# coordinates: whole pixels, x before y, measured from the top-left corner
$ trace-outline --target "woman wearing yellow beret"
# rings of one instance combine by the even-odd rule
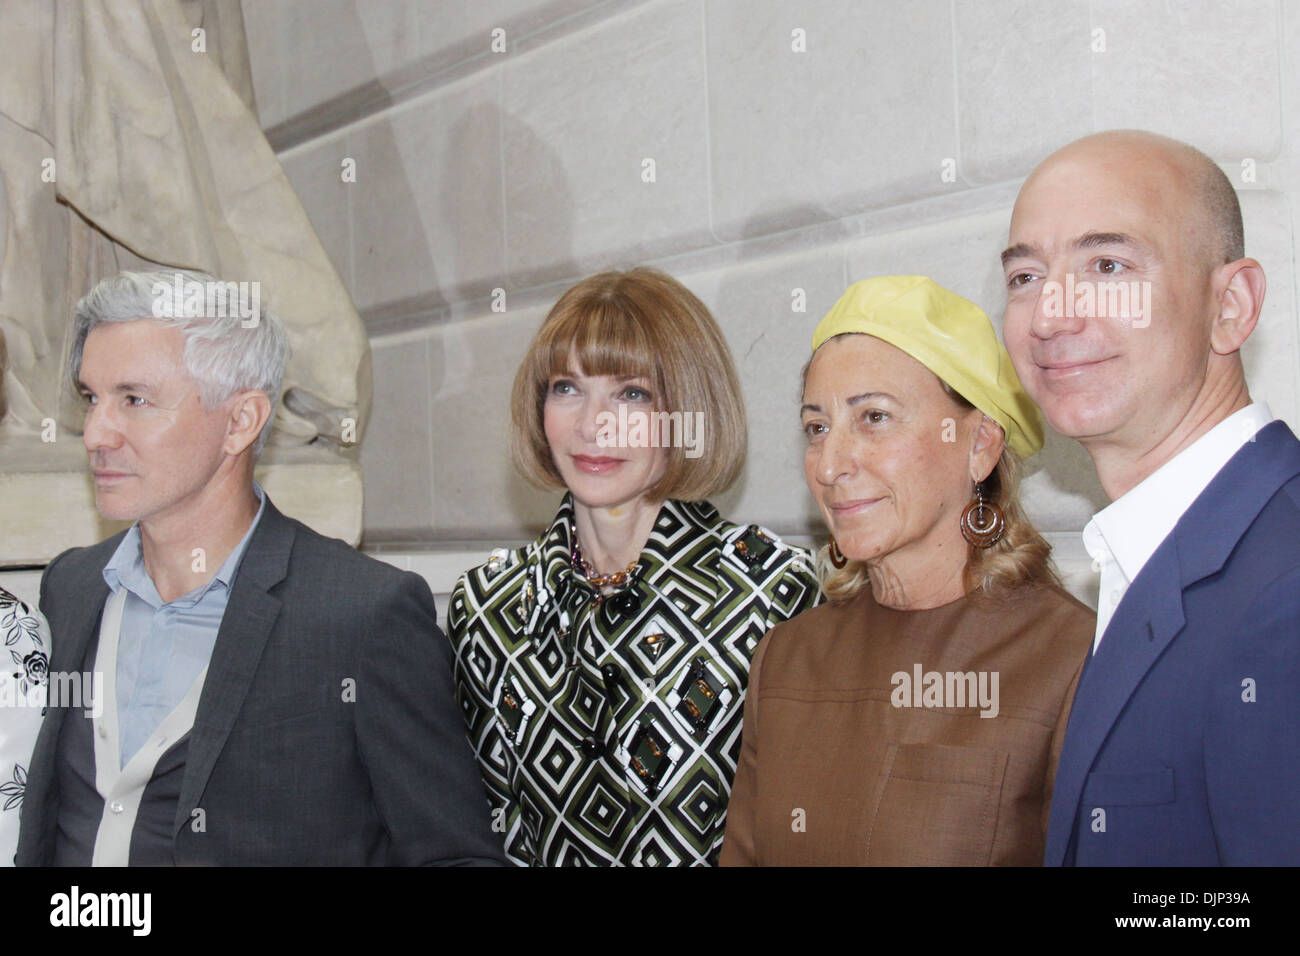
[[[1049,562],[1049,546],[1026,519],[1018,500],[1018,464],[1042,448],[1043,420],[1020,384],[988,318],[978,307],[922,276],[894,276],[855,283],[817,327],[804,377],[801,419],[807,439],[805,478],[833,535],[820,559],[826,603],[773,628],[755,652],[744,713],[743,740],[721,861],[725,865],[1027,865],[1041,862],[1053,778],[1075,688],[1096,625],[1093,613],[1061,589]]]

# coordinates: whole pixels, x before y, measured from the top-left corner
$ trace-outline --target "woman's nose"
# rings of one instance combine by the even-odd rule
[[[589,397],[584,400],[576,422],[579,436],[582,441],[589,444],[595,443],[603,431],[613,432],[608,426],[609,416],[614,414],[609,407],[609,403],[593,397]]]
[[[852,435],[842,428],[830,427],[819,446],[819,456],[816,473],[819,481],[827,485],[833,484],[842,477],[852,474],[856,468],[854,443]]]

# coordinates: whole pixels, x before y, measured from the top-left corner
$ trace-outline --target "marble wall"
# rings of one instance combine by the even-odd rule
[[[1245,352],[1254,395],[1300,430],[1300,358],[1296,303],[1297,98],[1300,10],[1271,0],[1173,2],[962,0],[776,2],[759,0],[243,0],[260,118],[327,249],[367,322],[374,356],[375,412],[363,449],[366,547],[428,574],[437,592],[495,545],[521,543],[551,517],[557,496],[531,489],[512,473],[504,450],[509,386],[527,340],[562,289],[593,270],[647,263],[667,269],[700,295],[724,326],[740,368],[750,417],[751,463],[742,481],[718,503],[727,514],[803,540],[823,533],[803,481],[796,407],[798,376],[812,328],[850,281],[880,273],[926,273],[979,303],[999,322],[1005,298],[998,260],[1018,183],[1044,154],[1080,135],[1105,128],[1140,127],[1187,140],[1213,155],[1240,190],[1249,252],[1266,267],[1270,283],[1263,320]],[[1087,458],[1074,443],[1052,436],[1024,486],[1031,517],[1050,536],[1072,589],[1087,599],[1095,586],[1076,532],[1104,499]]]

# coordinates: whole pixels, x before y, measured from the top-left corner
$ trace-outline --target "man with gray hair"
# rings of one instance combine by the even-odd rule
[[[98,284],[78,305],[70,371],[87,404],[84,431],[98,509],[106,518],[135,521],[129,530],[91,547],[69,550],[52,561],[41,582],[41,603],[53,633],[52,673],[90,673],[102,676],[103,705],[81,711],[52,701],[29,771],[17,857],[19,865],[404,864],[502,862],[500,840],[490,831],[486,798],[453,696],[448,644],[437,628],[432,596],[423,578],[382,564],[281,514],[253,479],[254,462],[270,430],[289,348],[284,329],[244,288],[198,272],[123,273]]]

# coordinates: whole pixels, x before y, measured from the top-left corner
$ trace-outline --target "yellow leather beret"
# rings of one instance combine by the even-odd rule
[[[886,276],[859,281],[851,286],[817,325],[812,341],[813,352],[833,336],[848,333],[867,333],[893,345],[917,360],[1003,428],[1009,447],[1024,460],[1042,448],[1044,428],[1041,412],[1022,388],[1008,354],[999,341],[989,318],[978,306],[923,276]]]

